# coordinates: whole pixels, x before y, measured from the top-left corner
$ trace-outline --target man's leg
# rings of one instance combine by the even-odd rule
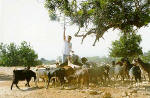
[[[62,67],[68,65],[67,55],[63,55],[62,60],[62,64],[59,65]]]
[[[63,58],[62,63],[64,63],[68,61],[67,59],[68,55],[64,55],[63,53]]]

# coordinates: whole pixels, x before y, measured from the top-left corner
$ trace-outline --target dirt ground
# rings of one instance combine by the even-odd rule
[[[119,81],[115,82],[108,83],[108,85],[92,85],[91,83],[89,89],[68,89],[66,88],[62,89],[59,87],[55,87],[57,88],[50,87],[47,89],[44,88],[44,83],[41,81],[39,84],[39,88],[35,87],[35,84],[32,80],[30,83],[31,87],[25,87],[25,81],[23,81],[19,82],[18,86],[22,89],[21,90],[17,89],[14,84],[13,90],[10,90],[10,88],[12,81],[12,72],[14,68],[15,67],[0,67],[0,98],[150,98],[150,83],[147,82],[149,81],[145,81],[136,85],[135,83],[132,84],[126,81],[124,82]]]

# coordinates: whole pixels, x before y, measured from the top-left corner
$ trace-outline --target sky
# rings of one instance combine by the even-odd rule
[[[57,57],[62,55],[63,35],[63,22],[50,21],[50,19],[48,15],[48,12],[46,8],[44,8],[44,4],[40,1],[44,1],[42,0],[0,0],[0,42],[7,43],[13,42],[19,45],[22,41],[26,41],[31,44],[32,47],[35,51],[38,54],[39,58],[45,58],[49,60],[56,59]],[[95,37],[94,36],[90,36],[85,39],[82,45],[81,44],[81,38],[77,38],[73,36],[75,32],[77,32],[78,27],[74,25],[71,25],[66,27],[66,35],[70,35],[74,38],[72,38],[72,43],[73,49],[77,55],[82,56],[80,57],[87,56],[100,56],[100,57],[109,55],[109,48],[111,48],[111,43],[116,40],[119,39],[119,31],[110,29],[104,35],[104,39],[100,39],[100,41],[93,47],[92,45],[95,39]],[[149,26],[138,29],[138,33],[141,34],[143,41],[142,39],[141,45],[143,49],[144,53],[150,50],[150,44],[149,46],[150,38],[150,24]]]

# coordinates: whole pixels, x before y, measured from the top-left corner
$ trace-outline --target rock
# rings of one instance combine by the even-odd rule
[[[131,98],[128,96],[126,96],[126,98]]]
[[[82,91],[79,92],[84,93],[86,92],[82,90]]]
[[[102,98],[112,98],[111,94],[109,92],[105,92],[104,94],[103,92]]]
[[[124,97],[128,96],[128,93],[127,92],[123,92],[122,95],[122,97]]]
[[[129,93],[137,93],[137,90],[133,90]]]
[[[136,94],[134,93],[131,94],[135,97]]]
[[[102,91],[97,92],[100,94],[101,94],[104,92]]]
[[[149,93],[145,93],[145,95],[150,95]]]
[[[145,95],[145,93],[140,93],[143,95]]]
[[[73,87],[66,87],[65,90],[75,90],[77,88]]]
[[[57,91],[57,93],[61,93],[61,91]]]
[[[129,85],[128,89],[134,88],[130,86]]]
[[[99,93],[97,91],[91,90],[87,92],[89,92],[89,94],[93,95],[97,95]]]
[[[133,94],[131,93],[128,94],[129,96]]]

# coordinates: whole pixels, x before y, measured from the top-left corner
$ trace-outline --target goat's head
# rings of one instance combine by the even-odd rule
[[[141,63],[143,61],[139,58],[135,58],[132,63],[135,65],[137,65]]]
[[[83,64],[87,62],[87,58],[83,57],[82,56],[81,60]]]

